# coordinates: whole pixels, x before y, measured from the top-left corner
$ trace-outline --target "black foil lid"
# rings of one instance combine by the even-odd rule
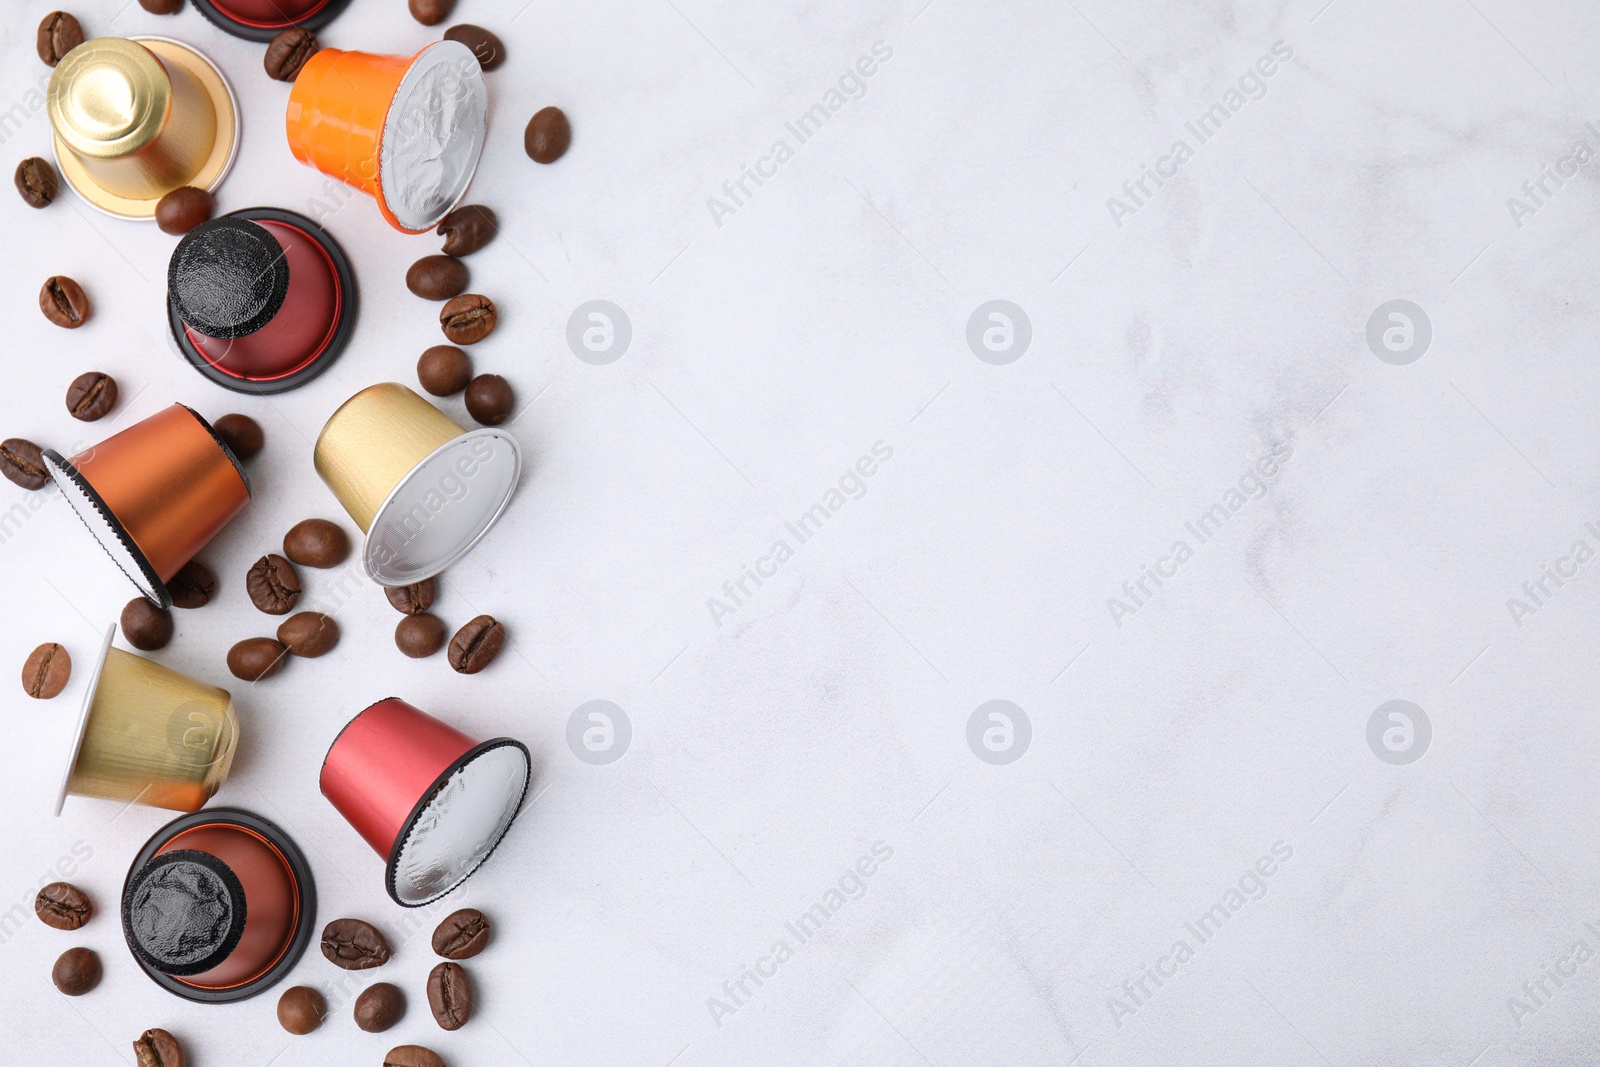
[[[168,297],[186,326],[206,336],[221,339],[236,339],[258,331],[275,317],[285,301],[289,286],[289,268],[284,249],[270,232],[254,221],[224,216],[199,224],[179,242],[168,264]]]
[[[235,950],[244,931],[247,906],[241,881],[225,863],[210,854],[194,850],[176,850],[155,857],[130,879],[122,900],[122,918],[128,944],[145,964],[174,977],[200,974],[218,965]]]

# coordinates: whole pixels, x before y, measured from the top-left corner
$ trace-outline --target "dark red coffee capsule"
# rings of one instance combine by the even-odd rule
[[[306,217],[279,209],[255,208],[232,213],[196,226],[178,243],[168,268],[168,319],[172,337],[181,354],[207,378],[234,391],[260,395],[287,391],[306,383],[327,368],[345,347],[355,323],[356,287],[349,261],[332,237]]]
[[[298,27],[315,30],[333,20],[348,4],[350,0],[192,0],[193,4],[209,21],[230,34],[252,41],[269,42],[282,30]]]
[[[125,939],[139,966],[159,985],[178,996],[199,1002],[218,1003],[245,999],[272,987],[295,966],[312,937],[316,907],[315,887],[309,866],[295,843],[275,824],[242,810],[213,809],[186,815],[166,825],[141,849],[130,868],[122,893],[121,915]]]

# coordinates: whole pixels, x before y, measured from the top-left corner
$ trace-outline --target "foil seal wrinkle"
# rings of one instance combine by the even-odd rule
[[[212,855],[195,850],[165,852],[139,872],[125,899],[124,912],[127,937],[141,959],[169,975],[197,975],[217,965],[234,950],[243,934],[247,919],[247,904],[241,882],[227,865]]]

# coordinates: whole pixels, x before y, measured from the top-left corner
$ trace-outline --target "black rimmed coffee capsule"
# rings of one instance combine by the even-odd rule
[[[234,36],[263,43],[270,42],[278,33],[291,28],[317,29],[327,24],[343,11],[350,0],[191,0],[205,18],[224,31]]]

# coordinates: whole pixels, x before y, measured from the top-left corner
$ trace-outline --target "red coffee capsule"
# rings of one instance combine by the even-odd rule
[[[211,22],[226,32],[238,37],[259,42],[269,42],[283,30],[296,27],[316,29],[333,20],[348,4],[350,0],[192,0],[195,7]]]
[[[197,226],[179,242],[168,264],[168,318],[171,335],[181,354],[208,379],[231,390],[257,395],[278,393],[301,386],[325,370],[342,352],[354,327],[358,291],[349,261],[336,241],[312,221],[296,213],[266,207],[237,211]]]
[[[529,752],[521,742],[503,737],[480,742],[397,698],[386,698],[365,709],[344,728],[330,747],[320,774],[320,791],[386,862],[386,887],[393,900],[407,907],[421,907],[449,893],[475,872],[505,835],[519,811],[532,775]]]
[[[274,823],[235,808],[198,811],[167,824],[141,849],[130,868],[122,893],[121,914],[125,939],[139,966],[159,985],[183,999],[214,1003],[242,1000],[272,987],[294,967],[312,938],[317,898],[310,869],[297,845]]]

